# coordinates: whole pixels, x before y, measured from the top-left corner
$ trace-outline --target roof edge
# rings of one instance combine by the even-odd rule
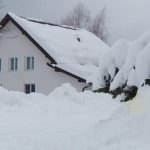
[[[56,66],[50,65],[52,64],[47,63],[48,66],[54,69],[55,69],[56,72],[61,72],[66,74],[72,77],[77,79],[79,81],[77,82],[82,82],[86,83],[86,80],[80,77],[65,70]]]
[[[47,53],[42,46],[37,43],[35,39],[34,41],[34,38],[31,37],[28,32],[19,25],[13,18],[9,13],[7,13],[0,23],[0,24],[2,27],[3,28],[4,28],[6,24],[10,21],[19,29],[22,33],[23,34],[39,49],[46,57],[47,58],[51,61],[51,64],[49,64],[48,62],[47,65],[52,68],[57,72],[61,72],[70,76],[78,80],[78,82],[82,82],[86,83],[86,80],[80,77],[65,70],[58,67],[54,67],[52,64],[56,64],[57,64],[57,63],[54,58]],[[64,27],[64,28],[69,29],[69,28]],[[61,25],[60,27],[62,27]]]
[[[31,35],[30,37],[30,34],[16,22],[11,15],[10,16],[8,12],[7,14],[2,20],[0,23],[0,25],[4,28],[6,24],[10,21],[19,29],[22,33],[23,34],[38,48],[46,57],[47,58],[52,62],[50,63],[56,64],[57,64],[57,63],[53,57],[45,51],[45,49],[39,44],[38,43]]]

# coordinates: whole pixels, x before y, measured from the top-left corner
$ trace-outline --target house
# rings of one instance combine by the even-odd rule
[[[21,91],[26,93],[37,92],[47,94],[56,88],[64,83],[69,83],[73,86],[80,92],[86,85],[86,79],[97,69],[99,56],[108,50],[108,46],[93,34],[85,30],[81,29],[77,29],[70,27],[47,23],[43,21],[32,19],[23,18],[16,15],[12,13],[8,13],[2,20],[0,24],[1,25],[0,42],[0,85],[9,90]]]

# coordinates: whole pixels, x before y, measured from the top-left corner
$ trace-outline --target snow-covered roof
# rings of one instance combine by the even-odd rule
[[[35,20],[28,19],[21,17],[18,16],[12,13],[8,13],[8,15],[32,37],[56,62],[56,66],[67,71],[84,79],[87,79],[97,68],[99,60],[100,55],[108,51],[109,47],[102,41],[97,37],[91,33],[83,29],[77,29],[69,27],[50,24]]]

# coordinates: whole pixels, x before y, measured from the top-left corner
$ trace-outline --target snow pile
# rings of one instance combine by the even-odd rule
[[[5,150],[43,150],[56,149],[59,145],[63,139],[67,139],[82,132],[87,130],[93,126],[97,122],[101,119],[102,120],[106,120],[110,118],[113,112],[120,108],[120,104],[118,102],[112,101],[111,96],[106,94],[96,94],[91,92],[79,93],[72,87],[68,84],[66,84],[56,90],[47,96],[41,94],[37,94],[25,95],[24,93],[16,92],[10,92],[4,89],[0,88],[0,119],[1,117],[0,126],[0,149]]]
[[[66,27],[62,26],[39,22],[34,21],[17,16],[15,14],[9,13],[8,15],[12,18],[43,48],[56,62],[57,63],[57,67],[59,67],[76,75],[85,79],[90,76],[93,72],[93,70],[97,69],[98,64],[99,60],[99,56],[105,53],[109,48],[105,43],[93,34],[83,29],[73,29],[69,27]],[[87,67],[89,68],[87,71]]]
[[[119,40],[112,46],[111,51],[101,57],[100,56],[99,72],[94,76],[95,80],[91,76],[88,81],[93,83],[93,89],[104,88],[109,85],[110,89],[108,90],[114,90],[125,85],[129,86],[133,86],[140,87],[144,84],[147,79],[150,79],[150,56],[149,58],[150,52],[150,32],[146,32],[142,37],[135,41],[131,42],[124,40]],[[106,83],[108,82],[109,84]]]
[[[110,118],[106,120],[99,120],[96,125],[91,128],[87,131],[70,139],[69,142],[67,141],[70,144],[65,144],[65,140],[63,145],[67,145],[64,150],[68,150],[72,148],[80,150],[88,150],[86,149],[93,150],[114,150],[118,149],[125,150],[148,150],[150,147],[149,140],[150,136],[149,132],[150,120],[150,100],[149,102],[150,94],[150,89],[149,87],[145,87],[140,89],[137,95],[134,100],[126,104],[128,106],[129,110],[128,110],[121,108],[114,112]],[[61,149],[61,145],[59,148]]]
[[[16,92],[10,92],[4,89],[0,88],[0,119],[1,117],[0,126],[0,149],[5,150],[61,150],[63,149],[68,150],[72,149],[83,150],[91,150],[95,149],[100,150],[114,150],[118,149],[127,150],[146,150],[150,148],[149,137],[150,115],[150,87],[145,86],[145,87],[139,89],[138,93],[134,100],[129,102],[124,105],[112,99],[110,95],[101,93],[93,93],[89,91],[82,93],[76,93],[78,92],[67,83],[47,96],[37,94],[25,95],[24,93]]]

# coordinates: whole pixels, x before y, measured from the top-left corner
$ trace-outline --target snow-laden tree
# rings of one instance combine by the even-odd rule
[[[61,24],[69,26],[72,26],[76,28],[83,28],[93,33],[102,40],[106,42],[107,42],[107,38],[108,34],[107,35],[106,20],[106,8],[104,8],[94,17],[92,17],[90,11],[83,3],[79,2],[69,14],[68,14],[61,20]]]
[[[76,28],[83,28],[88,29],[91,22],[91,17],[89,9],[87,7],[86,8],[84,4],[80,2],[80,3],[77,4],[71,12],[69,12],[69,14],[61,20],[61,23],[65,25],[72,26]]]
[[[110,93],[115,97],[122,93],[123,97],[123,101],[127,101],[131,99],[136,95],[138,88],[139,88],[146,85],[150,85],[150,31],[149,31],[140,38],[139,39],[132,42],[130,42],[126,40],[118,40],[111,48],[110,52],[109,52],[101,58],[99,66],[99,72],[96,76],[95,74],[96,79],[93,83],[93,87],[95,87],[95,83],[96,83],[96,88],[98,89],[92,89],[101,92],[106,92]],[[99,81],[97,85],[96,81]],[[108,89],[105,91],[106,87]]]
[[[91,23],[88,30],[92,32],[93,33],[102,40],[106,42],[107,42],[107,39],[108,33],[107,33],[106,20],[107,22],[106,17],[106,9],[105,7],[101,10],[103,11],[101,11],[93,18],[92,19]]]

